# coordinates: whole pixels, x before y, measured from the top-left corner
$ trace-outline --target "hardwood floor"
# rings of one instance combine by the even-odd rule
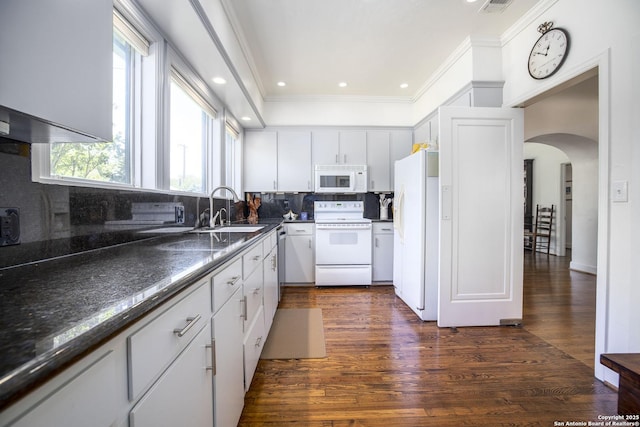
[[[320,307],[323,311],[327,357],[323,359],[261,360],[247,397],[239,426],[508,426],[552,426],[569,421],[598,421],[598,415],[616,414],[617,395],[593,377],[593,300],[595,296],[595,277],[567,272],[561,258],[541,256],[526,261],[524,327],[481,327],[452,329],[438,328],[434,322],[421,322],[394,294],[392,286],[373,286],[369,288],[286,288],[279,308]]]

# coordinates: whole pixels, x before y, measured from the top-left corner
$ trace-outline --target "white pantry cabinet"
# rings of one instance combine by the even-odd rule
[[[56,0],[27,1],[21,0],[3,0],[0,15],[0,64],[0,105],[5,106],[108,141],[112,141],[112,100],[113,0],[78,1]]]

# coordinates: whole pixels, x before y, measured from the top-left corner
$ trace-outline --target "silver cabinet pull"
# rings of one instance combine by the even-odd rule
[[[246,320],[247,322],[247,298],[245,295],[241,301],[242,303],[242,312],[241,316],[245,322]]]
[[[258,255],[257,255],[252,258],[254,261],[258,261],[260,260],[260,256]]]
[[[379,246],[379,241],[377,237],[375,239],[375,247],[378,248]]]
[[[259,294],[260,290],[260,288],[254,288],[253,293],[255,295]]]
[[[202,316],[198,314],[197,316],[193,317],[187,317],[187,324],[181,329],[174,329],[173,333],[180,337],[184,336],[198,321],[201,317]]]
[[[207,367],[206,370],[210,370],[212,371],[212,375],[215,376],[217,372],[216,359],[216,346],[215,339],[211,339],[211,345],[207,345],[204,347],[212,349],[211,350],[211,367]]]
[[[255,347],[260,347],[262,339],[262,336],[261,336],[257,338],[255,345]]]
[[[228,285],[233,286],[237,283],[240,278],[240,276],[233,276],[227,283]]]
[[[338,164],[339,162],[339,156],[340,155],[336,154],[335,159],[335,163]]]

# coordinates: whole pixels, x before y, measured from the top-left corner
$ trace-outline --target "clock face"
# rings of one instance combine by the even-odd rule
[[[565,60],[569,49],[569,38],[568,33],[564,30],[559,28],[555,28],[547,31],[537,40],[532,49],[529,56],[528,66],[529,74],[535,79],[543,79],[552,75],[561,67]]]

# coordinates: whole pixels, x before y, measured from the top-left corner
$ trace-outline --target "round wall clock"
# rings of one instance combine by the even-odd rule
[[[538,27],[538,31],[543,34],[534,44],[529,55],[528,66],[529,74],[535,79],[544,79],[550,77],[560,69],[566,59],[569,49],[569,35],[566,30],[559,28],[552,28],[553,22],[546,22]]]

